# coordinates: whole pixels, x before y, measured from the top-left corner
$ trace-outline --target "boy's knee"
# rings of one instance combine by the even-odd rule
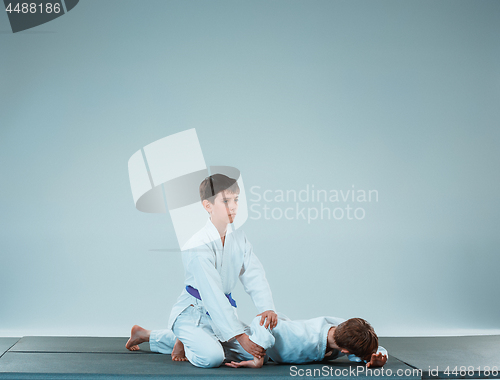
[[[223,349],[221,347],[220,350],[214,350],[205,352],[204,355],[197,356],[195,360],[193,360],[192,364],[198,367],[203,368],[215,368],[220,366],[223,362],[225,358]]]

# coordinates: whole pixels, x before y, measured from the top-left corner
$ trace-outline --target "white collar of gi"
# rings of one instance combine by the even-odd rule
[[[218,241],[222,246],[221,238],[219,233],[217,229],[209,217],[205,226],[209,233],[209,237],[211,241]],[[234,227],[230,224],[227,226],[226,235],[226,239],[233,231]]]

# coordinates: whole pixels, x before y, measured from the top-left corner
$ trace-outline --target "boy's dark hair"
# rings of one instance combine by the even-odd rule
[[[227,191],[233,193],[239,193],[240,191],[239,187],[236,180],[226,176],[222,174],[214,174],[204,179],[200,185],[200,189],[199,187],[201,201],[207,200],[211,203],[214,204],[215,199],[218,194],[223,191]]]
[[[351,318],[337,326],[334,332],[334,339],[337,346],[347,350],[351,353],[364,360],[370,361],[372,353],[376,352],[378,348],[378,338],[372,326],[366,321],[360,318]]]

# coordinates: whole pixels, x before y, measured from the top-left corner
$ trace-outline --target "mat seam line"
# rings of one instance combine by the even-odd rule
[[[1,358],[5,355],[5,353],[9,352],[10,349],[22,339],[20,338],[6,350],[1,354],[3,355],[0,355],[0,359]]]

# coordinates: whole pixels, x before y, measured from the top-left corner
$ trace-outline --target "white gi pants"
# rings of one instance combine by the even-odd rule
[[[190,363],[197,367],[206,368],[210,368],[219,367],[223,362],[252,360],[253,356],[246,352],[235,339],[229,342],[220,342],[213,331],[210,322],[210,318],[206,313],[206,309],[189,306],[176,318],[172,330],[155,330],[150,333],[150,348],[152,351],[166,354],[171,354],[177,337],[184,344],[185,354]]]

